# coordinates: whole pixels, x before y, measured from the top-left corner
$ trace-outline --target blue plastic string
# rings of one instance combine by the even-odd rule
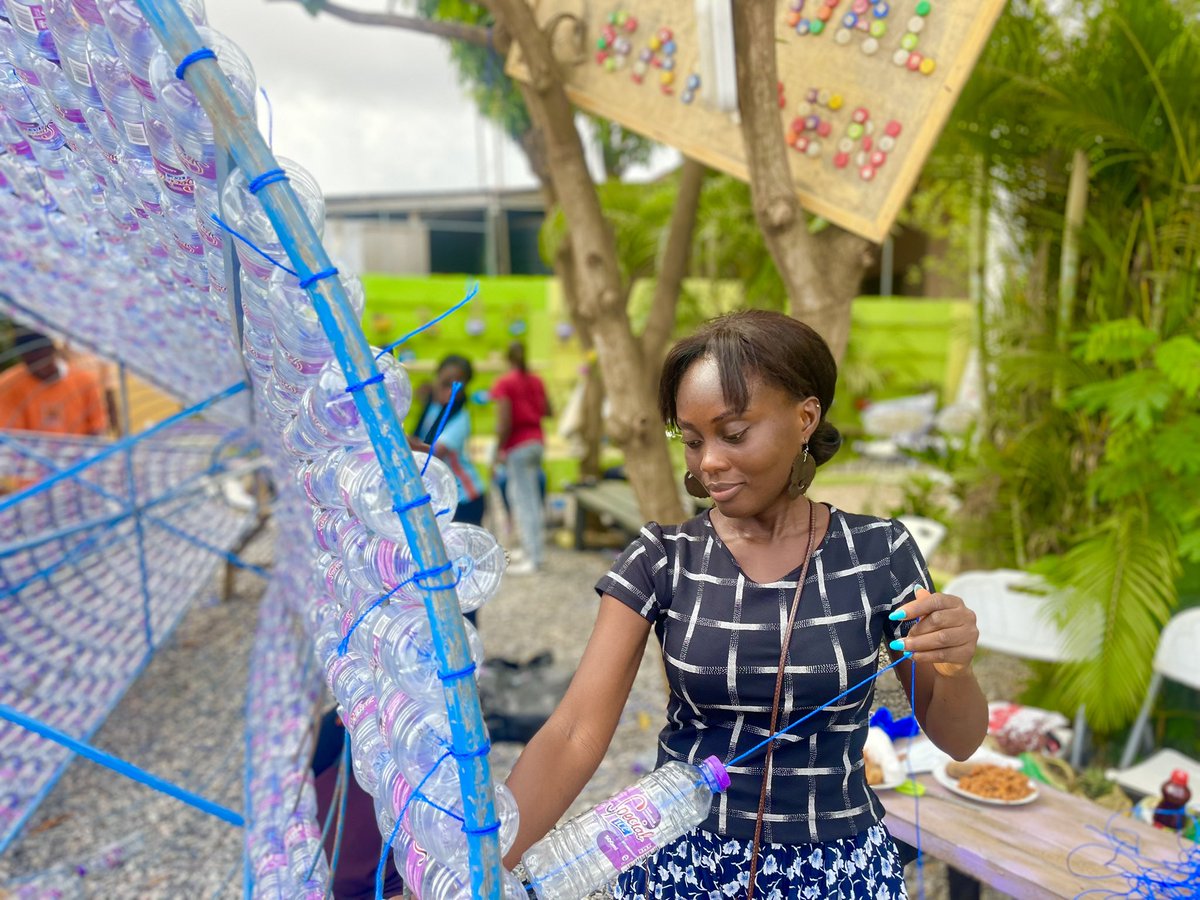
[[[432,496],[427,493],[401,505],[395,505],[392,507],[393,511],[399,514],[406,512],[417,507],[432,502]]]
[[[474,662],[457,670],[445,673],[438,673],[437,678],[443,682],[462,678],[473,674],[477,668]]]
[[[312,876],[323,852],[323,846],[335,815],[341,807],[341,798],[347,790],[346,778],[347,774],[346,758],[349,751],[350,737],[346,729],[343,733],[343,750],[339,760],[339,770],[335,788],[335,796],[339,796],[339,803],[336,805],[331,802],[322,827],[320,845],[322,849],[315,853],[312,861],[305,875],[304,881],[308,881]],[[298,804],[302,790],[297,797]]]
[[[129,778],[134,781],[173,797],[208,814],[239,827],[245,824],[241,815],[218,804],[148,772],[128,762],[96,748],[23,713],[5,704],[0,704],[0,717],[63,746],[84,757]]]
[[[209,213],[210,219],[223,230],[242,242],[248,247],[272,264],[295,277],[299,277],[294,270],[280,262],[257,246],[247,237],[234,229],[224,221],[215,213]]]
[[[348,385],[345,390],[346,393],[355,393],[370,385],[379,383],[384,380],[384,374],[381,372],[376,372],[375,374],[360,382]]]
[[[216,59],[216,53],[210,48],[202,47],[189,53],[182,58],[175,71],[176,79],[183,80],[187,69],[194,63],[204,59]]]
[[[913,791],[914,811],[914,826],[916,846],[916,861],[918,888],[918,895],[921,900],[925,899],[924,861],[921,836],[920,817],[920,792],[917,788]],[[916,705],[915,700],[916,694],[917,674],[916,663],[911,652],[905,655],[911,659],[910,696],[910,705],[912,716],[916,717]],[[911,751],[908,760],[910,779],[912,779]]]
[[[383,900],[383,876],[388,856],[397,833],[413,800],[420,794],[422,788],[435,773],[442,763],[451,755],[449,750],[441,755],[428,772],[416,786],[397,815],[396,822],[383,847],[376,872],[375,895],[376,900]]]
[[[376,359],[380,358],[418,334],[430,328],[468,303],[478,295],[480,287],[477,281],[470,289],[465,297],[453,306],[437,316],[433,319],[385,346],[376,354]]]
[[[873,681],[886,672],[894,668],[904,661],[912,658],[913,654],[909,652],[884,668],[879,669],[874,673],[803,716],[725,764],[726,768],[735,766],[766,746],[779,737],[795,728],[818,713],[850,694]]]
[[[303,289],[307,290],[310,286],[320,280],[337,275],[339,270],[335,267],[331,266],[304,278],[299,281],[299,286]]]
[[[257,194],[262,188],[274,183],[289,180],[286,172],[281,168],[275,168],[266,171],[257,176],[248,183],[247,188],[253,194]]]
[[[1126,890],[1118,890],[1097,886],[1081,892],[1075,898],[1093,898],[1143,900],[1196,900],[1200,895],[1200,844],[1190,843],[1181,835],[1178,839],[1179,853],[1175,859],[1150,858],[1142,852],[1139,836],[1134,832],[1113,827],[1119,816],[1114,813],[1103,830],[1087,825],[1087,830],[1097,835],[1099,840],[1081,845],[1072,850],[1067,859],[1067,869],[1083,882],[1115,881]],[[1101,862],[1095,859],[1089,860],[1089,872],[1076,869],[1075,857],[1092,850],[1100,850],[1108,858]],[[1095,874],[1096,863],[1113,870],[1102,874]],[[1188,813],[1191,826],[1196,828],[1196,818]]]
[[[452,562],[447,564],[427,570],[420,571],[398,584],[373,602],[368,608],[364,610],[352,624],[338,646],[338,656],[344,656],[348,650],[349,643],[352,635],[366,617],[404,586],[415,583],[428,590],[448,590],[456,587],[461,577],[461,571],[457,574],[453,583],[449,585],[422,585],[420,579],[442,574],[452,569]]]
[[[423,477],[434,455],[437,442],[445,428],[456,397],[464,385],[456,380],[452,385],[450,397],[442,411],[434,436],[430,444],[426,459],[420,472]]]
[[[468,759],[477,758],[485,756],[490,752],[491,746],[490,742],[485,741],[480,747],[472,751],[460,751],[454,750],[448,751],[457,759]]]

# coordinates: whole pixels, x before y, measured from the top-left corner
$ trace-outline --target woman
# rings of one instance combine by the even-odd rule
[[[506,468],[508,497],[514,513],[525,557],[509,566],[507,572],[514,575],[531,574],[541,569],[544,539],[544,519],[541,487],[544,441],[541,420],[551,415],[544,385],[540,378],[528,370],[524,345],[515,341],[508,349],[509,372],[497,379],[491,391],[497,414],[497,448],[495,461]]]
[[[828,348],[812,329],[786,315],[747,310],[717,319],[672,348],[660,382],[660,410],[684,443],[689,491],[711,495],[715,508],[678,526],[647,525],[596,587],[602,597],[597,622],[573,682],[558,709],[520,757],[508,781],[521,806],[520,831],[509,864],[554,825],[600,763],[624,706],[652,627],[662,647],[670,691],[666,724],[660,733],[658,764],[671,760],[731,759],[874,673],[884,643],[893,659],[912,651],[915,660],[894,668],[906,693],[913,687],[917,717],[933,742],[958,760],[971,755],[986,733],[986,703],[970,669],[978,635],[972,614],[957,597],[930,592],[928,573],[912,538],[898,522],[843,512],[804,496],[816,469],[836,452],[842,438],[825,416],[833,400],[837,369]],[[612,892],[616,898],[803,897],[906,897],[898,851],[881,822],[883,809],[866,784],[862,755],[874,682],[817,714],[743,764],[728,769],[733,782],[698,828],[621,876]]]
[[[428,401],[421,415],[417,433],[426,444],[434,444],[434,454],[450,467],[457,480],[459,495],[454,521],[480,525],[484,516],[486,500],[481,476],[469,459],[466,446],[471,430],[470,415],[467,408],[468,386],[473,376],[473,367],[468,359],[459,355],[448,355],[439,363]],[[455,382],[461,384],[439,435],[438,430],[446,405],[451,399]]]

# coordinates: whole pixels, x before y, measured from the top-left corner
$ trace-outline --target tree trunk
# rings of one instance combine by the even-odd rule
[[[519,45],[529,69],[531,83],[521,86],[529,111],[545,142],[551,181],[568,225],[577,273],[579,315],[592,332],[611,409],[607,432],[626,454],[626,470],[643,516],[666,523],[681,521],[683,513],[668,453],[665,433],[645,373],[639,342],[633,335],[625,304],[627,296],[621,281],[613,235],[603,215],[595,187],[588,172],[581,140],[549,45],[525,0],[487,0],[487,6]]]
[[[706,169],[702,164],[685,157],[680,173],[678,191],[673,209],[666,242],[659,264],[651,310],[641,338],[642,355],[646,363],[646,372],[652,392],[656,390],[663,359],[673,330],[683,280],[688,270],[701,190]]]
[[[838,361],[843,356],[850,333],[850,305],[860,284],[870,242],[830,225],[819,239],[808,232],[808,224],[801,209],[789,167],[779,110],[775,37],[776,7],[774,0],[738,0],[733,4],[739,98],[743,137],[755,216],[765,241],[788,292],[790,314],[815,328],[826,340]]]

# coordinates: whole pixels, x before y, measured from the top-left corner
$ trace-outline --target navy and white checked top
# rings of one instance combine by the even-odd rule
[[[677,758],[694,764],[713,754],[727,762],[767,737],[784,630],[802,561],[783,580],[759,585],[744,574],[704,513],[676,527],[649,523],[597,585],[597,592],[610,594],[652,622],[661,645],[670,689],[666,726],[660,731],[658,765]],[[908,624],[889,621],[888,612],[910,600],[918,587],[932,588],[926,565],[908,530],[895,520],[848,514],[832,507],[829,532],[814,552],[800,600],[781,697],[777,731],[875,672],[881,647],[907,630]],[[862,753],[874,690],[873,681],[777,740],[764,813],[764,841],[780,843],[824,841],[855,835],[880,820],[884,809],[866,783]],[[701,827],[728,837],[752,840],[763,775],[765,749],[729,771],[732,782]]]

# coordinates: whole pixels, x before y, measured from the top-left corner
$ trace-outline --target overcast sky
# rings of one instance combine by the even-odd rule
[[[244,48],[253,63],[260,86],[266,89],[274,109],[273,149],[310,169],[327,194],[463,189],[485,186],[527,186],[536,183],[519,149],[489,124],[480,126],[473,102],[459,85],[444,40],[395,29],[352,25],[326,15],[311,17],[299,4],[261,0],[206,0],[209,22]],[[383,11],[386,0],[361,1],[357,7]],[[260,109],[260,121],[265,132],[267,119]]]

